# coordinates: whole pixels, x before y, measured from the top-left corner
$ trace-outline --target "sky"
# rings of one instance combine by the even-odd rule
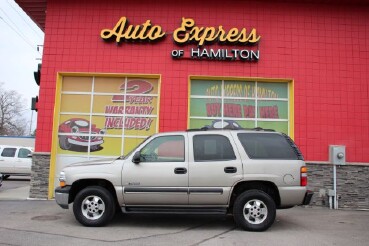
[[[14,0],[0,0],[0,80],[3,84],[4,89],[17,91],[25,100],[25,106],[23,110],[24,117],[27,121],[28,126],[27,135],[36,128],[37,114],[34,110],[32,115],[31,108],[31,98],[37,96],[39,92],[39,88],[35,82],[33,73],[37,70],[37,64],[41,62],[44,38],[44,33],[28,16],[18,5]],[[41,45],[38,53],[37,49],[38,45]],[[32,126],[30,126],[32,120]]]

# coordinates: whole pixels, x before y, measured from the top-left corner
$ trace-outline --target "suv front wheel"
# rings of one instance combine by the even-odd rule
[[[86,226],[91,226],[95,227],[99,226],[103,226],[109,222],[113,217],[115,213],[115,206],[114,199],[112,195],[108,190],[103,187],[97,186],[92,186],[84,189],[79,192],[76,197],[74,201],[73,207],[73,211],[76,219],[82,224]]]
[[[274,201],[271,196],[264,192],[260,190],[248,190],[239,195],[236,199],[234,205],[233,210],[233,214],[235,222],[241,227],[245,230],[252,231],[263,231],[269,228],[273,223],[275,219],[276,215],[276,206]]]

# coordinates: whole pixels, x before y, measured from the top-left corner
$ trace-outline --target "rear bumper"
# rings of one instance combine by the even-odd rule
[[[304,197],[303,204],[301,205],[309,205],[311,201],[312,197],[314,193],[315,192],[313,192],[309,190],[307,190]]]
[[[57,187],[55,190],[55,199],[57,204],[64,209],[68,209],[69,208],[68,203],[69,205],[69,192],[71,188],[71,186],[67,186],[65,187]]]

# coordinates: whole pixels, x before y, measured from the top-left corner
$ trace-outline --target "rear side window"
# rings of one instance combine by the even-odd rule
[[[231,144],[228,138],[224,136],[220,135],[197,135],[193,137],[194,159],[196,162],[203,161],[216,161],[235,160],[236,158]]]
[[[283,135],[277,134],[252,133],[251,133],[239,133],[238,137],[243,147],[248,155],[252,159],[271,159],[292,160],[296,160],[300,159],[295,150]]]
[[[1,155],[3,157],[14,157],[16,152],[16,148],[4,148]]]

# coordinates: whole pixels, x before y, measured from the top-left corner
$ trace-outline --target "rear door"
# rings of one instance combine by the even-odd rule
[[[190,152],[189,157],[189,205],[225,205],[227,204],[231,189],[238,180],[242,179],[243,171],[242,162],[232,137],[229,131],[224,131],[220,132],[188,132],[189,142],[189,148]]]

